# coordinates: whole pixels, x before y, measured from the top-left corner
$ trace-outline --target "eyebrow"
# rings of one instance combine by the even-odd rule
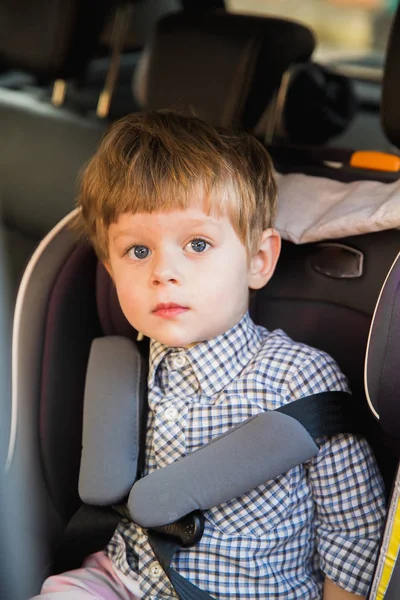
[[[218,225],[218,219],[210,215],[203,219],[199,218],[192,218],[184,222],[185,226],[194,228],[199,227],[210,227],[216,229]],[[112,238],[113,242],[120,237],[127,236],[136,236],[138,232],[131,227],[123,229],[119,229]],[[149,229],[148,227],[144,229]]]
[[[207,226],[212,225],[210,226],[216,227],[218,224],[218,219],[210,215],[203,219],[191,219],[186,223],[190,226],[196,227],[199,226]]]

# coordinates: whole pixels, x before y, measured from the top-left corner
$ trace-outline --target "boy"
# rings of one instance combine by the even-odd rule
[[[132,326],[151,339],[148,396],[149,407],[145,470],[146,474],[192,452],[249,417],[305,396],[329,390],[347,390],[347,382],[334,361],[326,354],[290,340],[281,330],[270,332],[252,322],[248,314],[249,289],[261,289],[271,278],[280,252],[280,235],[272,228],[276,191],[271,161],[263,146],[251,137],[220,132],[199,120],[164,111],[127,116],[112,127],[84,173],[79,199],[83,226],[115,284],[122,310]],[[320,439],[318,456],[240,497],[207,511],[204,535],[197,546],[178,552],[171,566],[217,600],[236,599],[342,600],[365,596],[370,582],[384,516],[384,499],[380,477],[369,447],[361,437],[343,434]],[[46,580],[40,597],[49,600],[165,598],[175,597],[173,589],[151,550],[145,532],[128,520],[122,520],[106,549],[88,558],[81,569]]]

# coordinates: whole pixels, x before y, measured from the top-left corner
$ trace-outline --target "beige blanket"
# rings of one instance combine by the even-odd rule
[[[278,209],[276,226],[283,238],[298,244],[360,234],[394,228],[400,228],[400,181],[388,184],[372,181],[360,181],[344,183],[328,179],[300,174],[292,174],[284,175],[278,174]]]

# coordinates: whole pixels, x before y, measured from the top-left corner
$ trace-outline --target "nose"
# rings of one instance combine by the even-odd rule
[[[176,261],[173,257],[164,254],[154,258],[150,278],[150,284],[154,287],[169,284],[179,285],[181,278],[178,272]]]

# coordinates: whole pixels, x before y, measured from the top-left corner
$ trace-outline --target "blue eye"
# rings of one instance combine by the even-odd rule
[[[140,260],[147,258],[149,256],[150,252],[149,248],[145,246],[137,245],[139,246],[135,246],[129,250],[129,255],[133,251],[135,258],[136,258]]]
[[[191,247],[194,252],[199,253],[204,252],[209,245],[205,240],[201,239],[195,239],[190,242]]]

